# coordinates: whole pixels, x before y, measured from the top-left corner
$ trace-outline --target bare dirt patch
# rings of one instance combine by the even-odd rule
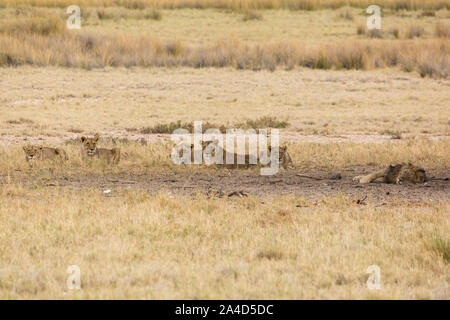
[[[39,184],[50,187],[98,188],[111,190],[111,195],[123,189],[142,189],[152,194],[164,191],[174,194],[193,195],[199,192],[208,194],[213,197],[242,196],[253,195],[263,198],[269,196],[294,194],[302,196],[310,200],[319,200],[325,197],[334,196],[342,194],[361,204],[370,203],[377,205],[383,205],[396,201],[402,201],[416,203],[431,201],[445,201],[449,199],[450,181],[435,180],[422,184],[391,185],[380,183],[372,183],[364,185],[353,182],[352,178],[358,174],[369,172],[376,168],[370,167],[355,166],[341,169],[335,172],[318,169],[307,173],[296,170],[292,170],[281,172],[273,176],[261,176],[257,170],[197,170],[189,172],[176,172],[169,170],[163,170],[158,172],[137,174],[119,173],[92,174],[72,172],[61,176],[50,172],[37,174],[21,172],[9,177],[4,176],[0,177],[0,183],[12,182],[24,184]],[[450,172],[449,171],[429,172],[430,176],[443,177],[450,177]],[[306,174],[314,178],[298,176]],[[340,180],[333,177],[340,174]]]

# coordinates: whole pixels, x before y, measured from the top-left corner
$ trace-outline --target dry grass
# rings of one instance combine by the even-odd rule
[[[450,61],[442,56],[437,56],[425,54],[418,57],[418,62],[419,68],[419,72],[422,77],[439,78],[446,78],[450,76]]]
[[[236,10],[259,9],[279,9],[302,10],[335,9],[349,5],[360,8],[366,8],[373,3],[369,0],[301,0],[218,0],[142,0],[40,0],[6,0],[2,2],[3,6],[15,7],[21,5],[26,5],[50,7],[59,7],[63,8],[74,4],[82,6],[121,6],[132,9],[142,9],[155,6],[166,9],[199,8],[211,8]],[[377,5],[386,9],[399,10],[437,10],[445,8],[450,9],[450,4],[444,0],[378,0]]]
[[[430,240],[431,245],[436,252],[447,262],[450,262],[450,239],[444,237],[439,234],[434,234],[431,241]]]
[[[343,10],[339,13],[339,18],[347,20],[352,21],[354,20],[354,16],[352,12],[349,8],[345,8],[347,9]]]
[[[56,16],[51,17],[40,17],[19,19],[15,19],[5,20],[0,22],[0,32],[9,36],[16,36],[20,37],[24,35],[39,35],[46,36],[56,34],[60,34],[64,32],[65,26],[63,20]]]
[[[440,22],[436,23],[435,32],[436,37],[445,38],[450,38],[450,26],[448,25],[446,25]]]
[[[243,21],[258,20],[263,20],[263,18],[262,14],[256,11],[252,10],[248,10],[244,12],[244,14]]]
[[[251,46],[235,41],[223,41],[207,47],[197,47],[187,46],[178,41],[163,44],[158,40],[140,36],[99,36],[92,33],[79,33],[49,37],[31,34],[15,37],[8,34],[0,37],[0,66],[15,66],[27,64],[42,66],[55,66],[84,68],[125,67],[143,66],[141,67],[163,66],[167,67],[184,66],[198,68],[231,66],[238,69],[259,70],[263,69],[274,70],[279,66],[291,69],[297,66],[324,69],[368,69],[401,65],[405,61],[412,62],[416,67],[420,66],[419,57],[426,56],[444,62],[438,65],[442,68],[436,75],[448,75],[449,41],[444,39],[415,42],[363,42],[349,41],[332,45],[323,45],[318,48],[309,48],[292,41]],[[47,33],[48,28],[37,28]]]
[[[398,27],[393,27],[388,31],[394,38],[398,39],[400,36],[400,32]]]
[[[290,124],[286,121],[281,121],[273,117],[268,116],[264,116],[256,119],[248,119],[245,121],[232,124],[217,124],[208,122],[202,123],[202,131],[204,132],[209,129],[219,129],[221,133],[225,133],[227,129],[256,129],[279,128],[287,128]],[[183,123],[179,120],[168,124],[159,123],[151,127],[146,127],[139,130],[140,133],[145,134],[169,134],[173,133],[176,129],[185,129],[192,133],[194,132],[194,123]]]
[[[194,123],[183,123],[179,120],[168,124],[163,124],[159,123],[151,127],[146,127],[139,130],[140,133],[145,134],[172,134],[175,130],[180,129],[185,129],[192,133],[194,132]],[[220,125],[207,122],[202,124],[202,132],[212,128],[214,129],[218,129],[225,134],[227,127],[223,124]]]
[[[380,298],[399,299],[447,299],[449,294],[447,289],[448,261],[427,241],[437,234],[448,234],[448,203],[423,203],[415,208],[401,202],[380,208],[356,205],[345,196],[326,198],[319,202],[309,202],[299,196],[275,197],[267,199],[263,205],[255,196],[239,200],[209,199],[199,193],[196,197],[173,197],[166,193],[152,195],[136,190],[115,189],[108,197],[100,189],[74,189],[62,187],[26,186],[10,184],[0,186],[2,205],[0,209],[0,240],[3,245],[0,254],[0,295],[6,299],[100,299],[129,299],[133,298],[166,299],[287,299],[323,298],[368,299]],[[81,269],[81,291],[71,291],[66,288],[67,266],[76,264]],[[375,264],[381,268],[381,290],[368,290],[366,268]]]
[[[429,135],[446,136],[450,134],[448,101],[450,97],[448,88],[448,80],[421,79],[419,75],[392,70],[360,71],[338,71],[302,69],[287,71],[238,72],[232,68],[214,69],[162,68],[150,69],[134,68],[125,70],[120,68],[87,71],[78,69],[21,67],[17,68],[0,68],[0,79],[6,79],[1,84],[4,90],[0,99],[3,106],[0,122],[0,140],[7,143],[21,140],[25,137],[32,141],[41,137],[52,140],[73,138],[74,134],[70,132],[73,128],[81,129],[85,135],[97,132],[103,135],[137,139],[141,136],[125,129],[134,128],[136,133],[143,128],[152,128],[159,124],[182,123],[192,125],[194,121],[201,120],[219,126],[232,126],[247,120],[256,120],[262,116],[272,117],[278,121],[288,121],[290,126],[282,130],[282,134],[297,135],[333,136],[352,135],[348,140],[373,134],[377,136],[387,130],[399,132],[403,137]],[[20,121],[28,118],[35,123],[12,124],[7,121]]]
[[[423,36],[425,32],[424,28],[421,26],[415,25],[411,25],[406,31],[406,38],[410,39],[417,38],[415,37],[419,38]]]
[[[275,117],[265,116],[264,117],[260,117],[256,119],[247,119],[246,121],[235,124],[235,127],[239,128],[248,129],[255,129],[276,128],[286,128],[290,126],[289,122],[283,120],[279,120]]]
[[[279,128],[298,172],[318,171],[343,172],[345,187],[349,187],[349,172],[360,172],[361,166],[373,168],[399,162],[414,162],[433,174],[447,175],[450,164],[449,64],[448,15],[446,1],[383,0],[376,3],[383,7],[383,28],[400,32],[381,32],[382,39],[357,37],[354,26],[365,24],[368,1],[228,0],[6,0],[0,2],[0,84],[2,88],[0,126],[0,297],[8,299],[94,298],[223,299],[379,298],[448,299],[449,245],[449,200],[413,199],[405,203],[392,194],[390,203],[358,202],[348,196],[321,197],[318,189],[312,201],[299,195],[211,199],[198,190],[187,197],[169,189],[158,192],[141,184],[120,188],[119,183],[103,183],[111,177],[162,177],[167,173],[216,175],[227,174],[215,168],[174,165],[170,158],[171,145],[166,134],[180,127],[191,128],[194,120],[203,120],[203,127]],[[121,147],[121,163],[112,167],[100,161],[85,162],[81,157],[79,135],[101,134],[100,147]],[[63,147],[69,155],[68,162],[38,162],[30,169],[21,146],[29,143]],[[82,4],[82,31],[65,31],[66,6]],[[68,291],[65,285],[68,265],[80,266],[82,291]],[[374,264],[381,266],[381,291],[367,290],[367,267]],[[403,40],[410,25],[422,27],[425,31],[419,39]],[[265,18],[244,22],[245,12],[258,12]],[[415,187],[390,186],[401,192],[421,194]],[[428,10],[435,16],[403,10]],[[394,68],[419,72],[408,74]],[[292,10],[261,10],[287,7]],[[345,6],[340,12],[329,10]],[[104,193],[107,184],[112,192]],[[394,15],[389,9],[402,11]]]
[[[203,43],[192,38],[192,34],[180,34],[178,30],[187,28],[186,14],[165,11],[163,21],[153,21],[161,18],[161,12],[155,9],[138,10],[113,7],[83,9],[83,27],[82,31],[64,30],[65,13],[61,10],[52,8],[17,7],[16,11],[10,9],[0,10],[5,19],[0,24],[0,66],[17,66],[26,64],[42,66],[55,66],[85,68],[126,67],[177,67],[184,66],[197,68],[230,66],[239,69],[261,70],[265,69],[273,71],[278,68],[293,69],[299,66],[317,69],[368,69],[400,66],[404,70],[416,70],[422,75],[429,76],[429,72],[424,73],[421,57],[430,57],[434,61],[445,61],[434,65],[433,69],[443,68],[432,73],[432,77],[447,76],[449,43],[444,22],[435,21],[439,17],[424,17],[419,24],[413,20],[403,23],[397,18],[388,18],[387,27],[397,20],[395,27],[391,33],[394,38],[399,38],[400,28],[405,28],[403,34],[406,39],[420,37],[424,41],[417,41],[364,39],[347,36],[347,29],[366,17],[357,15],[356,9],[347,7],[340,12],[345,21],[337,27],[331,19],[323,21],[324,27],[315,26],[315,21],[325,19],[317,13],[307,13],[314,19],[310,29],[304,31],[311,36],[302,36],[293,30],[302,30],[295,13],[272,11],[261,22],[257,19],[251,23],[246,23],[233,14],[219,12],[196,10],[188,13],[191,19],[198,18],[195,34],[201,34],[209,28],[211,33],[215,35]],[[382,38],[389,34],[384,32],[367,32],[361,23],[357,34],[367,33],[370,38]],[[337,30],[338,40],[316,32],[332,28]],[[288,35],[278,34],[273,26],[283,23],[287,26]],[[230,23],[240,28],[227,34],[217,35],[229,28]],[[258,18],[255,10],[246,10],[249,19]],[[325,17],[332,17],[332,11],[326,11]],[[212,29],[209,20],[217,22]],[[254,42],[247,40],[258,35]],[[308,22],[304,16],[299,21]],[[188,40],[180,42],[180,37]],[[430,39],[433,34],[438,38]],[[111,31],[118,28],[122,31]]]
[[[299,169],[306,169],[320,168],[332,171],[353,166],[376,166],[382,168],[394,163],[407,162],[412,162],[428,170],[445,170],[450,167],[450,141],[446,139],[434,141],[406,139],[383,143],[372,143],[366,144],[345,142],[335,143],[300,143],[286,142],[295,167]],[[114,143],[108,136],[102,136],[99,147],[120,147],[122,153],[128,155],[121,159],[120,163],[112,168],[105,163],[99,162],[94,162],[87,165],[80,155],[81,144],[78,139],[66,141],[65,143],[43,143],[47,146],[62,147],[66,151],[69,157],[69,161],[65,163],[54,162],[37,162],[32,170],[25,160],[25,154],[20,145],[1,147],[0,166],[3,175],[15,176],[17,171],[33,175],[37,175],[48,170],[55,174],[75,173],[86,174],[130,173],[137,174],[156,171],[166,168],[171,168],[175,170],[194,170],[196,166],[183,167],[173,164],[170,157],[172,143],[152,143],[144,146],[138,141],[131,141],[126,139],[118,140]]]

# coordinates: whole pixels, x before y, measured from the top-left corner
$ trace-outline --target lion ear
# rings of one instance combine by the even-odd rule
[[[84,136],[83,135],[80,139],[83,144],[85,142],[87,138]]]
[[[93,139],[96,143],[97,142],[99,138],[99,136],[100,135],[96,134]]]
[[[43,149],[43,146],[39,146],[38,149],[41,150]]]
[[[28,150],[28,146],[24,145],[26,146],[23,146],[23,150],[26,151]]]

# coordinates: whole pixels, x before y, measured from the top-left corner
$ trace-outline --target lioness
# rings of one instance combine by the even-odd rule
[[[96,135],[92,138],[88,138],[83,135],[80,139],[82,143],[82,152],[84,156],[91,157],[95,157],[101,160],[105,160],[109,163],[118,164],[120,157],[120,148],[105,149],[107,148],[98,148],[97,143],[100,136]]]
[[[38,160],[52,160],[57,157],[63,160],[68,160],[67,153],[61,148],[54,148],[39,146],[28,145],[22,147],[26,155],[26,161],[31,165],[33,160],[37,159]]]
[[[357,176],[353,178],[353,181],[357,181],[360,183],[370,183],[378,179],[385,183],[396,184],[401,184],[405,182],[418,183],[424,183],[427,179],[426,174],[424,169],[414,165],[410,163],[406,164],[404,163],[395,165],[391,165],[387,168],[377,171],[368,175]]]
[[[216,150],[220,150],[216,148],[221,148],[223,156],[222,160],[222,164],[216,164],[220,166],[225,166],[228,168],[235,168],[240,166],[244,167],[255,166],[261,165],[260,153],[254,155],[246,153],[244,155],[244,160],[245,158],[244,164],[237,164],[239,154],[236,152],[229,152],[225,149],[217,145],[218,141],[217,140],[211,143],[215,145]],[[292,158],[291,157],[287,150],[287,146],[279,146],[279,164],[285,169],[292,168],[293,166]],[[233,159],[234,159],[233,164],[227,164],[227,157]],[[272,148],[269,144],[268,148],[268,152],[267,156],[270,157]],[[214,158],[215,154],[214,150],[210,156]],[[207,144],[202,146],[207,147]],[[250,163],[250,160],[253,160],[252,163]]]

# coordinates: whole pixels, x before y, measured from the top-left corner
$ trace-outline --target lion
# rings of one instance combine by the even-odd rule
[[[215,150],[220,150],[217,148],[221,148],[222,152],[222,163],[216,165],[220,166],[224,166],[228,168],[246,167],[253,166],[260,166],[261,164],[260,154],[258,153],[254,155],[247,153],[244,154],[244,164],[238,164],[238,157],[240,154],[236,152],[229,152],[223,148],[218,145],[218,140],[216,140],[210,144],[215,145]],[[285,169],[293,169],[293,162],[291,156],[287,150],[287,146],[285,145],[279,147],[279,164]],[[268,152],[267,156],[270,157],[272,150],[272,148],[269,144],[268,148]],[[227,164],[227,158],[234,159],[233,164]],[[215,152],[213,151],[210,156],[214,158]],[[208,145],[207,143],[202,145],[203,149]]]
[[[237,162],[239,153],[235,152],[232,153],[227,151],[226,149],[219,146],[219,142],[220,141],[216,140],[212,142],[208,141],[201,141],[201,152],[204,153],[205,149],[210,145],[215,146],[211,153],[211,161],[214,161],[215,151],[222,150],[223,158],[221,164],[215,164],[219,166],[224,166],[228,168],[232,168],[243,167],[247,168],[251,166],[257,166],[261,165],[259,154],[255,155],[251,155],[247,153],[244,154],[244,164],[238,164]],[[293,164],[291,156],[287,150],[287,146],[281,146],[279,149],[279,163],[284,169],[293,168]],[[191,156],[191,164],[195,163],[194,162],[194,143],[187,144],[184,142],[180,142],[177,146],[185,145],[189,148],[190,146]],[[227,164],[227,157],[234,159],[234,164]],[[179,148],[178,153],[179,157],[183,157],[183,150]],[[271,151],[271,147],[269,144],[268,149],[268,155],[270,158]],[[252,163],[250,163],[250,159],[253,159]],[[205,161],[205,157],[203,157],[203,161]]]
[[[364,184],[373,182],[377,180],[381,179],[382,182],[391,184],[414,183],[423,183],[427,181],[427,177],[424,169],[420,167],[416,166],[411,163],[399,163],[401,164],[391,165],[386,168],[367,175],[357,176],[353,178],[353,180]]]
[[[61,148],[56,148],[46,147],[40,146],[28,145],[22,147],[26,155],[26,160],[31,166],[33,160],[53,160],[55,159],[68,160],[67,152]]]
[[[101,160],[106,160],[107,164],[108,163],[118,164],[120,160],[120,148],[114,148],[110,149],[102,148],[98,148],[97,143],[100,136],[96,135],[92,138],[90,138],[83,136],[80,139],[82,143],[82,153],[83,155],[91,158],[95,157]]]

